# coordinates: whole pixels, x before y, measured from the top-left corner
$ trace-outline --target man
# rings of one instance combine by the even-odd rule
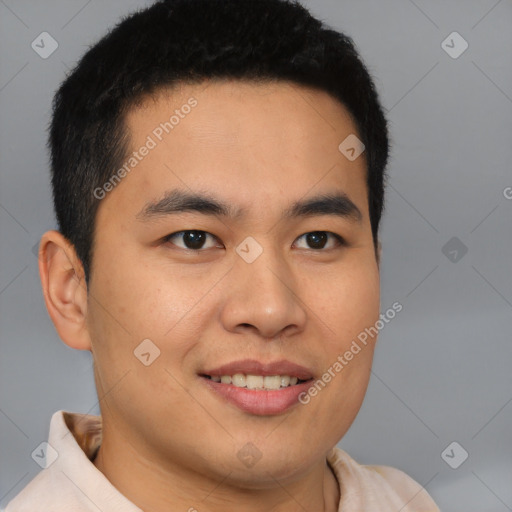
[[[47,309],[63,342],[75,349],[92,351],[101,417],[58,410],[52,417],[45,469],[7,506],[7,512],[35,510],[214,511],[439,511],[425,490],[400,470],[384,466],[362,466],[336,446],[358,414],[368,385],[379,320],[379,223],[382,212],[388,143],[386,123],[371,79],[349,38],[325,27],[298,4],[280,0],[168,0],[128,17],[86,53],[56,94],[50,137],[54,202],[60,230],[44,233],[40,246],[40,272]]]

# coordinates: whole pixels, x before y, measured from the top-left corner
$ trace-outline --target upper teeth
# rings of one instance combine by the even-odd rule
[[[238,387],[245,387],[249,389],[264,389],[275,390],[286,387],[296,385],[298,381],[298,377],[293,377],[286,375],[265,376],[257,375],[247,375],[238,373],[231,376],[230,375],[216,376],[211,376],[211,379],[216,382],[220,382],[226,384],[232,384]]]

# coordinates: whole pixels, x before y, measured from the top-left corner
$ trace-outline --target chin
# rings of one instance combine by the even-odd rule
[[[295,461],[284,461],[278,457],[273,457],[264,461],[263,457],[252,466],[241,468],[242,464],[237,464],[229,469],[229,480],[232,484],[244,489],[258,490],[275,488],[277,481],[282,485],[300,478],[309,471],[310,467],[303,460]],[[306,465],[302,468],[301,463]],[[315,464],[312,461],[311,465]]]

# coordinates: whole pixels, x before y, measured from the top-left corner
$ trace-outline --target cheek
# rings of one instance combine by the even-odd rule
[[[354,258],[352,262],[347,263],[323,278],[322,283],[314,279],[305,287],[309,295],[309,303],[317,305],[314,309],[319,319],[324,322],[328,337],[330,350],[340,350],[361,332],[379,319],[380,301],[380,292],[379,275],[376,264],[372,264],[371,259],[366,265]]]
[[[131,414],[135,425],[139,421],[140,411],[150,410],[149,416],[171,418],[175,409],[186,409],[190,399],[180,385],[181,379],[179,375],[181,363],[197,337],[190,330],[191,320],[198,333],[203,327],[196,314],[202,310],[193,307],[197,300],[198,291],[190,287],[182,288],[183,282],[170,276],[166,277],[146,264],[137,265],[125,254],[113,264],[112,260],[98,265],[101,269],[91,282],[91,293],[89,319],[97,377],[99,395],[108,395],[107,401],[111,411],[121,415]],[[143,430],[144,426],[141,422],[137,427]]]
[[[93,342],[96,346],[97,352],[103,361],[109,361],[109,367],[117,367],[119,372],[135,366],[135,370],[139,371],[140,362],[136,358],[134,352],[144,340],[149,339],[156,347],[155,352],[160,352],[157,361],[159,366],[170,368],[178,365],[200,337],[209,318],[208,303],[208,292],[219,278],[211,272],[209,276],[198,273],[194,275],[185,275],[171,265],[153,262],[146,256],[146,261],[139,255],[126,251],[113,258],[105,258],[96,266],[100,270],[95,274],[91,289],[90,320]]]
[[[155,337],[161,337],[162,333],[171,328],[183,309],[183,295],[175,278],[171,279],[163,274],[162,270],[158,271],[147,262],[127,250],[122,252],[117,250],[113,256],[100,259],[102,254],[98,253],[98,271],[94,277],[94,287],[90,289],[93,292],[98,312],[103,318],[103,324],[110,324],[112,329],[120,332],[124,336],[131,335],[133,340]],[[107,256],[108,250],[104,249],[102,253]]]
[[[323,287],[316,280],[315,293],[311,292],[311,286],[307,287],[310,291],[308,299],[309,303],[322,305],[316,312],[323,332],[322,349],[323,373],[311,395],[311,407],[315,410],[311,417],[322,418],[326,424],[336,425],[337,436],[350,426],[362,403],[369,381],[376,337],[369,336],[364,332],[379,320],[380,306],[380,290],[378,268],[369,259],[367,264],[363,264],[363,259],[354,259],[352,264],[347,263],[326,279]]]

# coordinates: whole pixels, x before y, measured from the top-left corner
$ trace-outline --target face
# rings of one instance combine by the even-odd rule
[[[274,484],[270,475],[284,481],[307,473],[345,434],[361,406],[368,384],[375,340],[371,340],[350,360],[344,357],[356,336],[379,319],[379,276],[368,211],[364,153],[356,159],[347,159],[337,146],[357,130],[347,111],[326,93],[285,83],[261,84],[222,81],[165,91],[132,109],[126,119],[136,160],[126,160],[125,171],[100,201],[96,222],[93,269],[90,281],[86,323],[95,365],[95,378],[106,428],[162,467],[176,466],[220,479],[229,472],[232,480],[253,488]],[[185,194],[203,196],[203,200],[186,200]],[[318,381],[316,393],[305,394]]]

